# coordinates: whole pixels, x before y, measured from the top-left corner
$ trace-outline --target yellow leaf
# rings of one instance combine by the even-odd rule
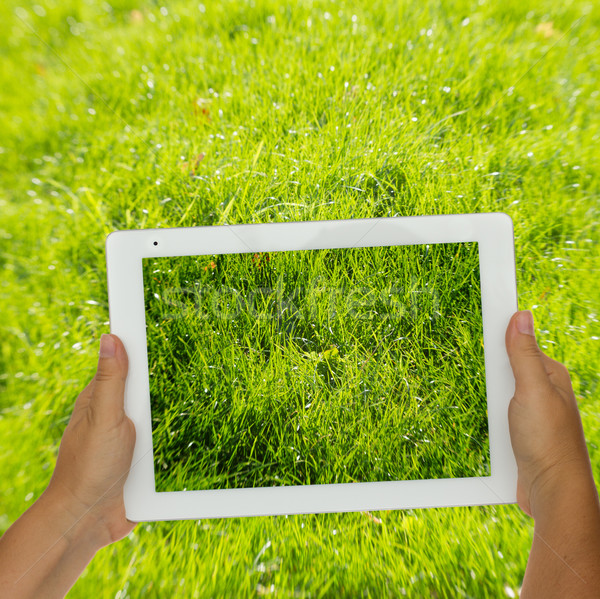
[[[547,39],[560,34],[558,30],[554,29],[552,21],[548,22],[541,23],[536,26],[536,33],[541,36]]]
[[[323,352],[323,358],[327,360],[329,359],[333,359],[339,357],[339,352],[337,347],[333,346]]]

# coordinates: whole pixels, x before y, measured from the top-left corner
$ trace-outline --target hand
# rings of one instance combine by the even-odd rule
[[[510,403],[508,415],[511,440],[518,467],[517,502],[526,514],[536,518],[536,511],[542,508],[548,494],[555,485],[566,484],[575,477],[589,478],[591,470],[580,417],[569,374],[564,365],[548,357],[539,349],[534,335],[533,316],[528,310],[514,314],[506,331],[506,345],[516,384],[515,394]]]
[[[0,590],[10,592],[10,597],[30,599],[36,597],[58,598],[64,596],[99,549],[126,536],[136,525],[126,519],[123,501],[123,485],[131,464],[135,439],[134,425],[124,413],[124,386],[128,368],[127,356],[122,342],[115,335],[103,335],[97,373],[76,400],[72,415],[63,435],[54,473],[47,488],[33,505],[0,537]]]
[[[128,359],[122,342],[114,335],[102,335],[97,373],[77,399],[69,422],[63,435],[54,472],[46,493],[60,499],[63,505],[67,506],[76,518],[83,518],[96,524],[99,548],[123,538],[133,530],[135,523],[126,520],[123,499],[123,486],[131,464],[135,440],[135,427],[124,411],[124,387],[128,369]]]

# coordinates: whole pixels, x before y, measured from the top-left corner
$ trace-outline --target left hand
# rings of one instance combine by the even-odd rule
[[[93,522],[97,537],[98,549],[123,538],[133,530],[136,524],[126,519],[123,498],[123,486],[131,464],[135,440],[135,427],[124,411],[124,388],[128,370],[128,359],[124,346],[116,335],[102,335],[99,360],[96,374],[77,399],[69,422],[63,435],[54,472],[46,493],[60,500],[76,518]]]

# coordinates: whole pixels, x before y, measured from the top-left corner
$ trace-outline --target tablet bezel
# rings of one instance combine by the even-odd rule
[[[511,316],[518,309],[512,220],[505,213],[480,213],[463,215],[445,215],[280,223],[123,231],[111,232],[106,242],[109,305],[111,333],[118,335],[123,342],[129,356],[129,372],[125,388],[125,411],[136,427],[136,442],[131,466],[124,489],[126,516],[131,521],[169,520],[327,512],[337,512],[516,503],[517,468],[510,441],[508,422],[508,405],[514,393],[514,380],[504,345],[505,331]],[[446,243],[478,241],[479,247],[491,475],[487,477],[459,478],[193,491],[155,492],[142,262],[142,258],[334,248]]]

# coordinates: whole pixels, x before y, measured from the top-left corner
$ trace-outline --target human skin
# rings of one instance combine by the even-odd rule
[[[123,499],[123,484],[130,467],[135,440],[135,428],[124,412],[124,387],[129,362],[122,343],[115,335],[102,335],[97,373],[77,399],[69,422],[63,434],[55,469],[48,487],[34,504],[7,530],[0,540],[0,596],[14,598],[52,598],[64,596],[99,549],[124,537],[132,531],[136,524],[126,520]]]
[[[73,413],[62,439],[55,470],[47,488],[37,501],[0,537],[0,596],[18,599],[63,597],[99,549],[126,536],[136,525],[126,519],[123,501],[123,485],[131,463],[135,438],[134,426],[124,412],[124,387],[128,366],[126,352],[120,340],[114,335],[103,335],[97,374],[76,400]],[[516,384],[508,412],[511,440],[518,467],[517,501],[523,511],[534,518],[534,538],[521,593],[521,599],[584,598],[598,597],[600,586],[600,507],[576,401],[567,368],[543,354],[535,341],[531,312],[514,314],[506,330],[506,345]]]
[[[600,597],[600,506],[578,409],[569,374],[564,365],[546,356],[539,348],[535,339],[532,313],[525,311],[513,315],[506,332],[506,346],[515,378],[515,393],[509,405],[509,423],[512,445],[518,468],[517,501],[522,510],[534,519],[534,537],[520,595],[521,599],[542,598],[546,599],[575,597],[583,599]]]

